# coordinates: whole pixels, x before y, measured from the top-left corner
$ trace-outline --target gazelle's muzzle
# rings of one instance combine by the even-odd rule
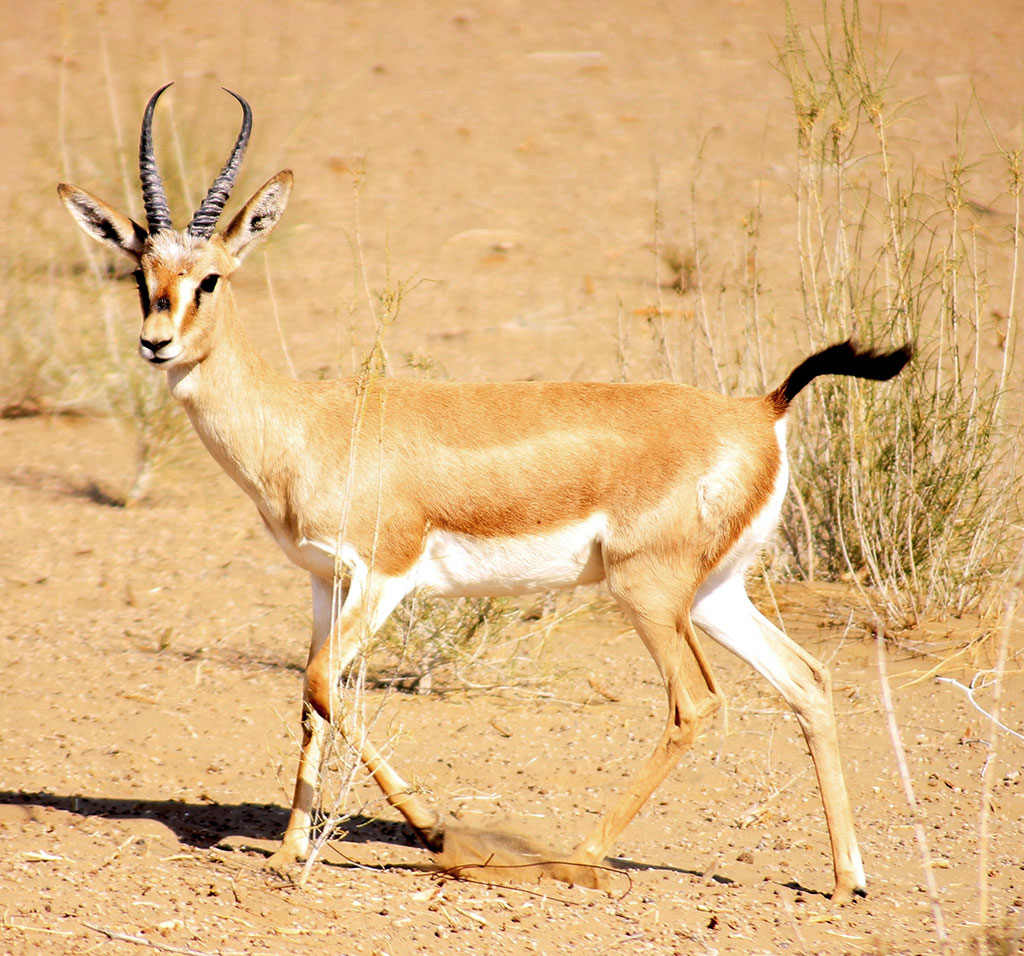
[[[142,358],[154,365],[162,365],[178,357],[182,351],[182,345],[173,320],[169,312],[161,310],[152,312],[144,320],[140,334],[139,351]]]
[[[154,342],[145,338],[140,338],[139,353],[144,360],[155,365],[162,365],[177,357],[181,351],[180,347],[172,340],[167,340]]]

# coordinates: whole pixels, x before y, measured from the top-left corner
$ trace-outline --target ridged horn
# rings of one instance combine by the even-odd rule
[[[163,92],[172,84],[168,83],[156,91],[149,100],[145,110],[140,137],[139,158],[139,171],[148,228],[151,235],[163,230],[173,228],[164,186],[157,168],[152,138],[152,120],[156,102]]]
[[[206,196],[195,213],[187,229],[188,233],[199,238],[209,238],[230,195],[248,143],[252,125],[252,112],[250,106],[242,96],[223,88],[239,102],[243,110],[243,119],[241,129],[229,159],[210,188]]]

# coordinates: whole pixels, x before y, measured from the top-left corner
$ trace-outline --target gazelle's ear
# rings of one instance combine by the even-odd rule
[[[146,230],[131,219],[117,212],[100,199],[73,185],[59,184],[58,191],[61,199],[72,216],[82,229],[93,238],[123,253],[138,262],[148,235]]]
[[[222,235],[227,250],[240,261],[254,244],[268,235],[283,215],[291,190],[293,179],[291,170],[283,170],[274,176],[257,191],[234,218]]]

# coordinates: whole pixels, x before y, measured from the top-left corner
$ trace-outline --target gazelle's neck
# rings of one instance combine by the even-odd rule
[[[285,380],[265,363],[252,346],[236,308],[230,288],[223,288],[217,314],[206,320],[208,332],[195,361],[174,366],[168,370],[168,383],[171,393],[183,406],[191,417],[194,413],[205,414],[246,406],[251,390],[262,393],[261,382],[267,382],[272,388]]]
[[[214,334],[203,357],[193,364],[168,369],[168,383],[171,393],[182,405],[204,445],[229,476],[249,494],[263,513],[270,517],[278,510],[269,490],[276,485],[275,476],[288,467],[287,452],[293,444],[279,440],[295,426],[293,390],[296,384],[269,366],[254,349],[228,295],[221,302],[223,314],[217,317]],[[277,440],[269,444],[262,441],[265,435],[277,435]],[[276,452],[273,458],[267,456],[269,446]]]

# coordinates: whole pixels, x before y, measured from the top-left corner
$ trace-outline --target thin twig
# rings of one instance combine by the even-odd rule
[[[22,932],[31,932],[70,937],[75,935],[69,932],[13,922],[10,919],[6,918],[0,923],[0,927],[6,930],[10,929]]]
[[[143,937],[120,933],[82,920],[82,925],[89,929],[106,936],[112,940],[129,942],[153,948],[163,952],[182,954],[186,956],[214,956],[212,954],[183,947],[178,947],[147,939]]]
[[[508,884],[473,878],[465,875],[464,871],[476,869],[492,870],[503,869],[509,870],[542,867],[546,865],[573,865],[569,861],[555,860],[539,860],[535,862],[514,864],[503,864],[493,863],[489,859],[482,862],[459,864],[440,870],[441,875],[468,883],[506,890],[513,890],[529,895],[562,903],[567,906],[580,905],[575,901],[529,889],[517,884]],[[580,863],[575,865],[589,869],[605,871],[625,877],[628,883],[627,889],[619,896],[612,899],[618,903],[632,892],[633,884],[632,878],[628,871],[605,864]]]
[[[983,931],[989,924],[989,835],[991,813],[990,798],[996,759],[998,737],[996,727],[1007,729],[999,720],[1003,681],[1008,653],[1009,635],[1015,612],[1019,609],[1021,593],[1019,584],[1016,588],[1011,588],[1006,598],[1003,624],[1000,634],[994,680],[992,713],[986,715],[989,719],[989,748],[982,775],[979,815],[979,841],[978,864],[979,894],[979,921]],[[983,710],[973,700],[973,686],[968,692],[969,699],[979,711]],[[1018,582],[1024,581],[1024,564],[1019,571]],[[1009,731],[1019,738],[1024,739],[1022,735]]]
[[[797,942],[801,956],[806,956],[810,951],[798,921],[792,905],[788,898],[783,898],[785,908],[793,929],[794,934],[797,938]]]
[[[886,668],[884,636],[881,629],[875,627],[877,657],[882,700],[893,749],[904,791],[905,798],[911,813],[927,891],[930,901],[940,951],[944,953],[948,950],[948,941],[931,858],[917,800],[915,796],[895,714]]]
[[[972,705],[993,725],[998,727],[1007,733],[1023,741],[1024,735],[1008,727],[998,719],[998,707],[991,713],[979,705],[974,696],[973,679],[970,687],[953,678],[939,676],[934,679],[938,682],[950,684],[964,691]],[[1004,641],[1000,642],[1000,654],[1004,654]],[[1006,657],[1002,657],[1003,665]],[[1001,669],[997,667],[997,673]]]
[[[266,285],[280,345],[283,355],[292,378],[298,377],[282,327],[279,309],[269,264],[269,258],[265,246],[263,252],[263,261]]]

